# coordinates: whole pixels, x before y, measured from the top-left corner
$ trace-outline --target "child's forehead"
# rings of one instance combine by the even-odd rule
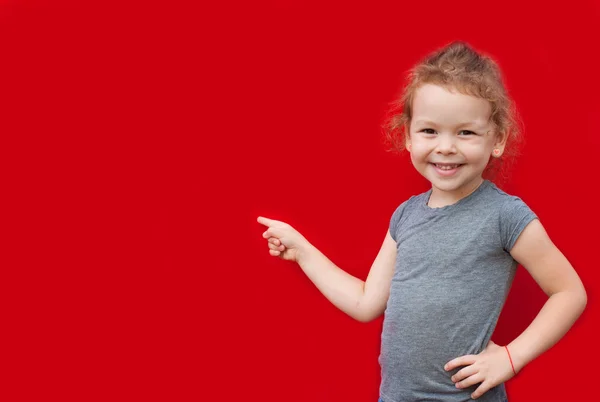
[[[489,101],[481,98],[465,94],[455,89],[449,89],[436,85],[430,84],[426,84],[416,89],[412,107],[413,120],[425,120],[434,121],[438,119],[449,120],[488,122],[491,112],[491,105]]]

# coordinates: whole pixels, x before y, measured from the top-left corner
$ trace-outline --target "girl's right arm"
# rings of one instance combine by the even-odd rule
[[[378,254],[371,268],[366,281],[362,281],[339,268],[291,226],[286,223],[259,217],[258,222],[270,227],[262,236],[269,240],[270,254],[288,260],[296,261],[308,277],[328,300],[351,317],[362,322],[368,322],[380,316],[385,310],[389,294],[396,256],[396,244],[388,231]]]
[[[380,316],[385,310],[389,296],[391,281],[393,274],[396,255],[396,244],[388,231],[378,254],[373,263],[366,280],[362,281],[339,268],[317,249],[311,245],[306,250],[302,250],[299,255],[298,263],[309,278],[317,287],[325,297],[341,310],[353,318],[361,322],[369,322]]]

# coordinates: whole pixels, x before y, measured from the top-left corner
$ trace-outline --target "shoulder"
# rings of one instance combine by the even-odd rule
[[[425,202],[430,191],[429,190],[422,193],[411,196],[403,202],[398,206],[396,208],[394,212],[393,211],[393,216],[399,216],[408,211],[414,209],[419,206],[421,202]]]
[[[492,197],[493,197],[503,201],[506,200],[516,198],[520,198],[516,196],[508,193],[497,186],[494,182],[488,181],[487,180],[489,192]]]
[[[521,197],[507,193],[507,192],[501,189],[493,182],[488,182],[488,202],[495,206],[502,212],[516,208],[525,208],[529,209],[529,207],[525,201]]]
[[[394,211],[390,219],[390,231],[395,241],[396,239],[396,234],[400,228],[406,220],[418,207],[420,202],[425,202],[424,200],[428,192],[425,192],[420,194],[411,196],[406,200],[399,205]]]
[[[498,224],[503,245],[506,251],[510,251],[523,231],[530,223],[538,218],[537,216],[522,198],[518,196],[510,194],[500,189],[499,189],[493,182],[490,188],[491,199],[497,210]]]

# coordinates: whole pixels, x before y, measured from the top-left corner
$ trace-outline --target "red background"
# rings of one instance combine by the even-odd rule
[[[388,105],[398,93],[405,71],[430,51],[455,39],[464,40],[497,57],[525,124],[526,145],[504,189],[523,198],[539,216],[553,240],[571,261],[588,289],[588,308],[566,337],[506,384],[511,402],[594,399],[598,356],[592,323],[597,320],[597,166],[600,137],[597,128],[600,82],[597,75],[600,4],[586,1],[539,6],[522,1],[484,2],[396,2],[355,4],[311,1],[220,2],[218,7],[176,2],[63,2],[13,0],[0,3],[0,154],[3,199],[0,292],[1,352],[0,401],[172,400],[177,401],[377,401],[380,376],[377,360],[382,318],[367,324],[356,323],[328,302],[295,264],[270,257],[258,215],[289,222],[344,270],[364,280],[386,233],[392,212],[405,199],[428,188],[406,158],[386,152],[380,127]],[[497,343],[508,343],[530,324],[546,297],[521,267],[493,338]]]

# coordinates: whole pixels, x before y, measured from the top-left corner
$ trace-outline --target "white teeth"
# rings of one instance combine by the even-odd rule
[[[458,167],[460,165],[440,165],[436,164],[435,166],[440,169],[443,170],[451,170]]]

